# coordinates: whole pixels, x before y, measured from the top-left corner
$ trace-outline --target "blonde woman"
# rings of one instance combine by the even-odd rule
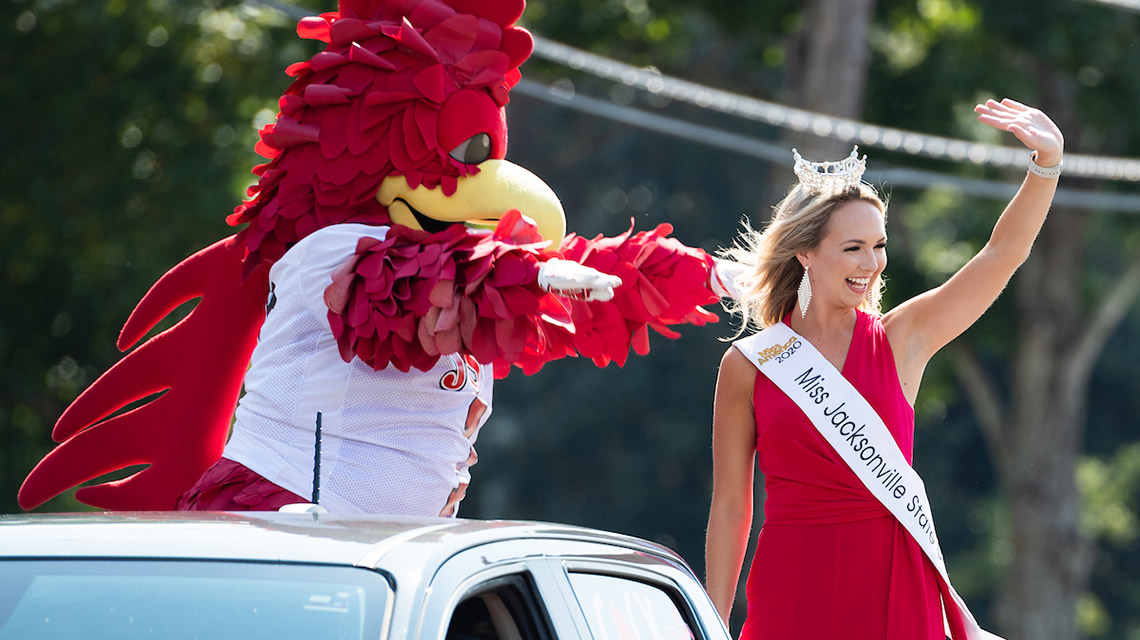
[[[973,324],[993,302],[1028,255],[1054,196],[1063,153],[1063,135],[1042,111],[1006,99],[976,106],[979,122],[1011,133],[1033,152],[1026,179],[997,222],[987,245],[943,285],[917,296],[882,314],[879,308],[883,272],[887,264],[886,206],[872,187],[861,181],[863,162],[854,154],[842,162],[814,163],[795,156],[798,179],[763,232],[750,232],[724,256],[738,268],[736,312],[764,331],[734,343],[723,356],[717,383],[713,423],[714,484],[706,544],[707,588],[723,619],[728,622],[752,524],[754,459],[765,477],[765,517],[746,587],[748,613],[740,638],[772,640],[827,638],[901,640],[987,638],[947,580],[924,490],[910,466],[914,431],[914,406],[923,372],[932,355]]]

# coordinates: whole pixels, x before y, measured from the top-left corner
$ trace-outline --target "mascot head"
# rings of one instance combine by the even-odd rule
[[[552,190],[535,175],[505,160],[507,133],[504,108],[520,76],[518,68],[534,49],[531,34],[514,25],[525,7],[524,0],[340,0],[339,11],[304,19],[298,26],[299,36],[327,43],[325,50],[287,70],[296,79],[280,100],[277,121],[264,127],[256,150],[270,161],[253,169],[260,179],[228,219],[231,225],[249,224],[239,235],[246,250],[246,273],[262,262],[274,262],[295,242],[319,228],[336,223],[398,224],[435,233],[449,225],[490,226],[512,208],[535,220],[542,237],[557,246],[566,230],[562,209]]]

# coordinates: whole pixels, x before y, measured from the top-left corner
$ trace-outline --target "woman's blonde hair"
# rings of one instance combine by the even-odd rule
[[[718,257],[735,265],[734,284],[740,299],[726,299],[725,306],[728,311],[742,315],[741,325],[734,338],[744,333],[750,324],[764,328],[780,322],[795,308],[798,286],[805,270],[796,257],[797,253],[818,247],[833,212],[840,206],[853,201],[865,201],[875,206],[886,220],[886,204],[870,184],[860,183],[849,187],[822,191],[812,190],[801,184],[795,185],[783,200],[775,206],[772,218],[762,231],[753,229],[745,219],[745,228],[731,248],[720,250]],[[871,285],[859,309],[879,315],[884,282],[881,274]]]

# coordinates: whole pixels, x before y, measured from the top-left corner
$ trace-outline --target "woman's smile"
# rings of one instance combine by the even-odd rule
[[[849,288],[861,294],[867,293],[866,292],[871,280],[871,276],[866,277],[852,278],[847,278],[846,282]]]

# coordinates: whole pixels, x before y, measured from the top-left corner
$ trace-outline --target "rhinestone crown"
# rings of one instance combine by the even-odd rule
[[[866,168],[866,156],[858,158],[858,146],[855,146],[849,156],[843,160],[831,162],[811,162],[804,159],[797,150],[793,148],[794,166],[794,171],[800,183],[814,191],[849,188],[860,183],[863,174]]]

